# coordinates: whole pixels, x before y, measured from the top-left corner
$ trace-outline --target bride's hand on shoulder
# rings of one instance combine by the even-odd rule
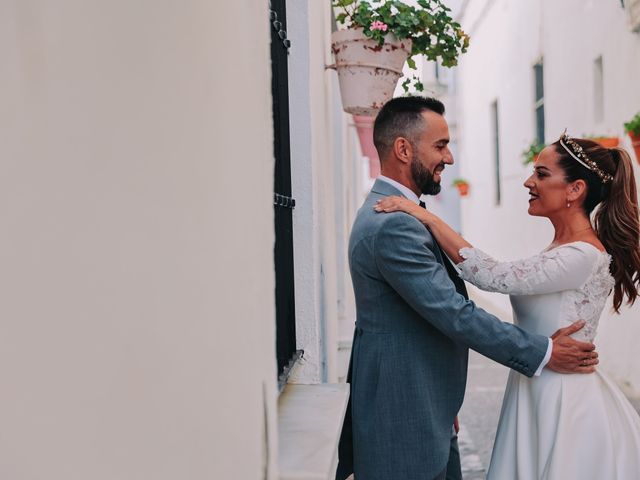
[[[399,196],[390,196],[377,201],[376,205],[374,206],[374,210],[379,213],[389,213],[399,211],[407,213],[415,217],[426,225],[433,216],[432,214],[409,199]]]

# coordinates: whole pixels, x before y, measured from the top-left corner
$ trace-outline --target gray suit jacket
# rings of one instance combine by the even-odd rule
[[[357,215],[349,242],[349,260],[356,301],[357,319],[349,371],[351,395],[340,443],[337,479],[342,480],[355,470],[356,480],[431,480],[445,469],[448,460],[452,424],[464,398],[469,348],[528,376],[532,376],[544,357],[548,346],[548,338],[530,334],[515,326],[503,322],[477,307],[457,292],[445,268],[440,249],[429,231],[416,218],[401,212],[380,215],[373,210],[376,200],[391,195],[402,195],[399,191],[384,181],[378,180]]]

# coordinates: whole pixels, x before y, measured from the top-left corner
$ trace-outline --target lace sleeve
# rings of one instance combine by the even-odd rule
[[[462,278],[483,290],[518,295],[529,295],[555,292],[579,288],[588,278],[597,259],[594,255],[595,251],[585,250],[574,244],[570,244],[521,260],[506,262],[499,262],[477,248],[461,248],[460,255],[465,260],[458,265]]]

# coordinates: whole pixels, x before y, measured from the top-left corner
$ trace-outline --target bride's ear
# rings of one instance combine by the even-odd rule
[[[567,185],[567,202],[574,202],[586,195],[586,190],[587,186],[585,180],[579,179],[572,182]]]

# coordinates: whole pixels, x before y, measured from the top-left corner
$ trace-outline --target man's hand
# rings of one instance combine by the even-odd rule
[[[546,367],[558,373],[591,373],[595,372],[595,365],[599,364],[598,354],[593,343],[586,343],[575,340],[569,336],[579,330],[585,325],[585,321],[578,321],[567,327],[557,330],[551,338],[553,343],[553,347],[551,357]]]

